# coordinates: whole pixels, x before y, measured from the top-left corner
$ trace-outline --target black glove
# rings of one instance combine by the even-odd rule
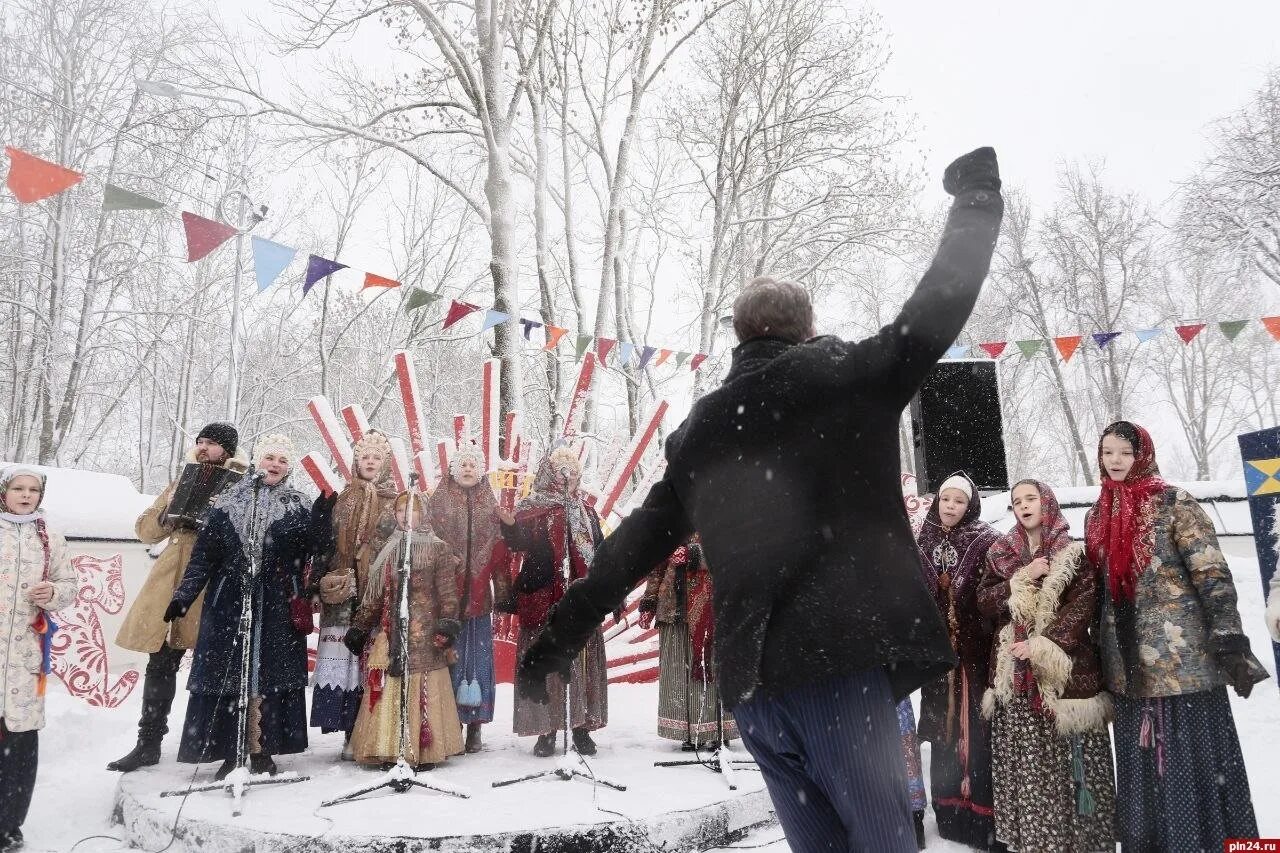
[[[494,607],[495,611],[501,613],[515,615],[518,611],[517,597],[514,592],[499,600],[495,600]]]
[[[519,661],[516,674],[516,689],[521,696],[540,705],[549,702],[545,678],[554,673],[566,679],[570,676],[572,656],[565,656],[562,650],[555,644],[552,632],[545,627]]]
[[[359,657],[362,653],[367,642],[369,633],[356,627],[350,627],[345,634],[343,638],[343,643],[354,656]]]
[[[163,621],[168,623],[185,616],[189,610],[191,604],[174,599],[170,602],[165,611],[163,617]]]
[[[435,633],[437,638],[442,638],[445,642],[439,647],[445,649],[452,648],[456,643],[457,637],[460,631],[460,623],[452,619],[442,619],[437,622]]]
[[[1239,697],[1244,698],[1249,697],[1255,684],[1267,678],[1267,673],[1255,660],[1249,651],[1220,653],[1217,657],[1217,662],[1227,675],[1230,684]]]
[[[996,152],[992,147],[981,147],[958,158],[945,169],[943,181],[944,190],[949,194],[955,196],[969,190],[985,190],[997,193],[1001,187]]]

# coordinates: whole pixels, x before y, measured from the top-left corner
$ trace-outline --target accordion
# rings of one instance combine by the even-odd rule
[[[198,528],[203,526],[205,513],[214,499],[224,490],[241,479],[243,473],[212,464],[188,463],[183,468],[165,514],[165,522],[181,527]]]

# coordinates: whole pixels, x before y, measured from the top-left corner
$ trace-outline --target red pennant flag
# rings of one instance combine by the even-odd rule
[[[1175,330],[1179,336],[1184,342],[1184,344],[1190,344],[1193,339],[1208,325],[1202,322],[1197,324],[1189,324],[1176,326]]]
[[[607,356],[617,342],[616,340],[601,337],[597,339],[597,354],[602,365],[607,364]]]
[[[547,340],[544,349],[549,351],[555,349],[560,341],[568,331],[568,329],[546,325],[545,329]]]
[[[1269,333],[1278,341],[1280,341],[1280,316],[1274,316],[1261,318],[1261,321]]]
[[[693,356],[690,365],[690,371],[697,371],[707,358],[707,354],[698,353]]]
[[[454,324],[472,313],[480,310],[480,306],[455,300],[451,300],[451,304],[443,325],[443,329],[447,329]]]
[[[1069,362],[1081,344],[1083,336],[1078,335],[1074,336],[1062,336],[1054,338],[1054,342],[1064,361]]]
[[[658,357],[654,363],[655,367],[661,365],[673,355],[673,351],[668,349],[660,349]]]
[[[31,203],[63,192],[81,181],[84,175],[12,147],[7,146],[5,150],[11,160],[6,184],[20,203]]]
[[[979,344],[980,348],[984,350],[992,359],[998,359],[1007,346],[1007,341],[991,342]]]
[[[373,287],[390,288],[396,288],[401,286],[401,282],[369,272],[366,272],[365,279],[362,289]]]
[[[202,259],[239,232],[235,228],[224,223],[207,219],[183,210],[182,214],[188,249],[188,263]]]

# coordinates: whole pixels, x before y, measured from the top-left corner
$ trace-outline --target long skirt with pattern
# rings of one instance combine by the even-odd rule
[[[607,664],[602,630],[597,629],[590,637],[583,651],[574,659],[571,669],[570,698],[570,728],[596,730],[606,726],[608,719],[607,690]],[[514,704],[514,732],[519,736],[538,736],[562,730],[564,717],[563,682],[559,675],[548,675],[546,680],[549,702],[542,704],[523,698],[517,693]],[[521,624],[517,642],[517,661],[537,637],[538,630],[528,630]]]
[[[316,666],[312,679],[314,687],[310,717],[310,726],[319,728],[326,734],[337,731],[350,732],[353,728],[363,693],[360,660],[347,649],[343,641],[348,625],[321,626],[317,647]]]
[[[464,680],[475,680],[479,683],[481,704],[477,706],[458,706],[458,715],[462,723],[491,723],[494,717],[495,689],[495,672],[492,615],[486,614],[464,620],[456,647],[458,659],[452,670],[452,681],[456,697]]]
[[[184,763],[236,760],[239,727],[238,694],[214,694],[192,693],[188,702],[177,760]],[[277,755],[305,752],[308,743],[305,688],[250,698],[246,732],[250,754]]]
[[[1158,699],[1115,698],[1115,729],[1119,809],[1117,831],[1126,853],[1186,853],[1222,850],[1226,838],[1256,838],[1259,834],[1241,749],[1226,689],[1221,687],[1212,690]]]
[[[410,765],[441,762],[463,752],[463,739],[448,668],[441,668],[427,673],[410,673],[408,688],[409,698],[405,758]],[[375,698],[370,691],[369,698],[361,703],[352,738],[352,749],[357,763],[374,766],[396,761],[400,754],[400,678],[386,677],[381,693]]]
[[[1004,846],[996,842],[992,791],[991,746],[991,724],[981,716],[980,705],[981,689],[965,691],[970,700],[959,713],[967,716],[949,741],[938,737],[930,742],[930,791],[939,834],[942,838],[980,850],[1002,851]],[[956,669],[956,677],[968,679],[967,671],[963,667]],[[961,730],[968,736],[961,738]],[[927,694],[922,701],[929,701]],[[980,683],[975,679],[970,684]]]
[[[1068,738],[1059,735],[1052,720],[1032,709],[1026,697],[1016,697],[1009,705],[998,704],[992,721],[994,806],[997,838],[1011,851],[1022,853],[1092,853],[1096,851],[1114,851],[1113,825],[1116,803],[1110,742],[1106,728]]]
[[[912,810],[916,812],[923,812],[928,804],[923,777],[920,745],[916,729],[916,721],[910,696],[900,702],[897,709],[903,756],[907,771],[908,787]]]
[[[664,738],[704,746],[720,739],[717,716],[720,712],[718,690],[714,680],[693,676],[691,664],[691,646],[686,625],[661,624],[659,628],[660,667],[658,709],[658,735]],[[724,711],[722,722],[724,737],[731,740],[738,737],[737,725],[732,715]]]

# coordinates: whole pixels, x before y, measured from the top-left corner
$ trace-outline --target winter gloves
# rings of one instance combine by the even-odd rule
[[[321,600],[324,604],[335,605],[344,603],[355,596],[356,592],[354,573],[337,572],[327,574],[319,580],[319,592]]]
[[[515,678],[517,692],[529,700],[545,704],[548,700],[546,677],[552,674],[559,674],[563,678],[569,678],[574,652],[563,643],[556,628],[556,615],[565,599],[563,599],[549,610],[546,624],[519,661]]]
[[[944,190],[950,195],[957,196],[969,190],[983,190],[997,193],[1001,187],[996,152],[992,147],[982,147],[959,157],[945,169],[943,181]]]
[[[163,617],[164,622],[169,623],[186,615],[190,607],[190,603],[180,601],[175,599],[170,602],[165,611]]]
[[[1270,677],[1265,669],[1252,654],[1248,638],[1243,635],[1225,635],[1216,637],[1212,641],[1214,656],[1220,669],[1226,676],[1227,682],[1241,698],[1247,698],[1253,689],[1253,685]]]
[[[343,638],[343,643],[353,655],[359,657],[362,653],[367,642],[369,636],[368,632],[355,627],[350,627],[347,631]]]

